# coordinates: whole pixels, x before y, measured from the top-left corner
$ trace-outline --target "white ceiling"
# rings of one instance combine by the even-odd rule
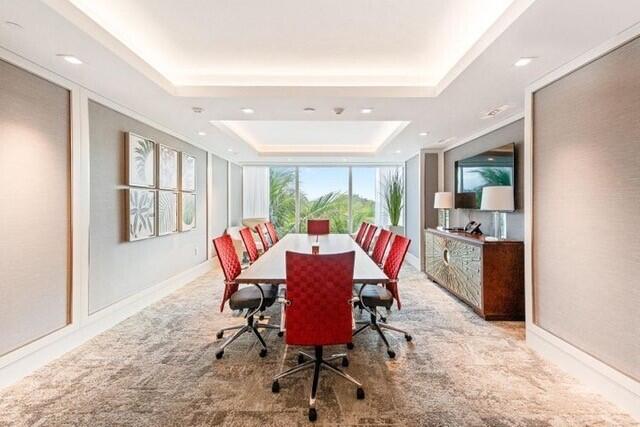
[[[414,154],[421,148],[444,149],[503,121],[522,114],[524,88],[547,73],[593,48],[640,21],[640,8],[637,0],[617,0],[603,5],[602,0],[515,0],[498,20],[462,58],[435,91],[398,86],[249,86],[176,87],[161,73],[66,0],[0,0],[0,54],[5,58],[21,57],[79,84],[103,98],[123,106],[192,142],[222,156],[244,163],[287,162],[291,156],[294,162],[399,162]],[[302,153],[298,156],[262,154],[248,143],[208,122],[245,120],[275,122],[309,121],[332,122],[338,127],[341,122],[410,122],[401,131],[373,155],[366,153],[319,157]],[[306,34],[309,39],[322,39],[337,51],[348,41],[331,39],[330,35],[342,31],[329,25],[324,32]],[[74,66],[57,57],[58,52],[73,54],[84,61],[84,65]],[[503,104],[510,107],[494,119],[481,119],[484,113]],[[526,67],[517,68],[512,65],[521,56],[533,56],[538,58]],[[399,10],[391,13],[400,24],[398,33],[402,33],[402,23],[413,19]],[[252,22],[241,15],[235,16],[242,22],[235,34],[252,27]],[[271,20],[283,29],[299,23],[283,23],[266,14],[260,19]],[[350,18],[357,23],[368,9],[364,8]],[[401,53],[405,47],[399,42],[388,41]],[[250,106],[256,113],[247,116],[240,110]],[[134,24],[144,29],[149,24],[144,18]],[[244,62],[249,55],[240,50],[235,53]],[[129,5],[146,4],[146,0],[128,0]],[[191,111],[194,105],[205,109],[200,115]],[[338,116],[333,112],[334,107],[344,107],[344,112]],[[374,108],[371,114],[360,114],[363,107]],[[344,18],[339,10],[333,12],[337,21]],[[315,107],[315,113],[304,113],[304,107]],[[385,0],[368,0],[370,4],[392,2]],[[5,25],[4,21],[14,21],[22,26]],[[176,12],[187,7],[182,1]],[[266,3],[255,0],[252,5]]]

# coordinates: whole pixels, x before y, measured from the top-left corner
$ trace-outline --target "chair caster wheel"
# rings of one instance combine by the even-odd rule
[[[348,367],[349,365],[349,361],[347,357],[343,357],[341,363],[342,367]]]
[[[304,363],[305,360],[303,355],[302,354],[298,354],[297,359],[298,364],[300,364]]]
[[[277,380],[272,383],[272,387],[271,389],[272,393],[279,393],[280,389],[279,382]]]
[[[309,421],[311,421],[313,422],[317,420],[317,413],[315,408],[310,408],[309,411],[308,415]]]
[[[359,400],[363,400],[365,397],[365,393],[363,388],[359,387],[357,389],[357,399]]]
[[[223,331],[219,331],[216,335],[216,338],[219,339],[223,338],[224,333]]]
[[[284,332],[282,331],[280,331],[277,333],[278,337],[282,337],[284,336]]]
[[[405,338],[407,342],[411,342],[413,338],[412,337],[411,335],[407,334],[406,333]]]
[[[263,358],[267,355],[267,349],[264,349],[264,348],[260,350],[259,355],[262,359]]]
[[[394,351],[392,350],[388,350],[387,352],[389,357],[392,359],[395,358],[396,355]]]
[[[223,357],[224,351],[219,351],[215,353],[216,360],[217,359],[221,359]]]
[[[350,350],[354,348],[354,344],[352,343],[348,343],[347,346],[348,349]]]

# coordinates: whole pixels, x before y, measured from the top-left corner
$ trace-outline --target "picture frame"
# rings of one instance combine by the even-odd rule
[[[158,144],[158,188],[161,190],[178,190],[179,151],[162,144]]]
[[[180,231],[184,232],[194,230],[196,227],[196,193],[184,193],[180,193],[181,197],[180,206]]]
[[[157,220],[157,224],[158,236],[162,236],[179,232],[178,231],[178,207],[179,193],[174,191],[169,191],[159,190],[157,198],[158,199]]]
[[[154,188],[156,184],[156,144],[154,140],[138,135],[132,132],[126,132],[126,162],[127,182],[129,186]]]
[[[181,190],[185,192],[196,192],[196,157],[181,151],[181,166],[180,170],[181,176]]]
[[[156,191],[151,189],[133,188],[127,190],[127,237],[130,242],[148,239],[156,236]]]

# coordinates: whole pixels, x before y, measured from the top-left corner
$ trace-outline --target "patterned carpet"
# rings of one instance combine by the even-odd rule
[[[10,387],[0,391],[0,425],[171,426],[204,425],[247,426],[283,426],[308,425],[306,414],[311,371],[305,371],[281,381],[281,392],[276,395],[271,393],[271,376],[279,370],[284,358],[286,368],[295,365],[295,348],[286,349],[273,330],[264,333],[271,350],[265,359],[258,358],[259,345],[248,334],[227,349],[223,360],[215,360],[216,334],[217,328],[244,321],[218,309],[222,288],[220,272],[213,271]],[[365,383],[366,400],[356,400],[353,386],[323,371],[319,389],[317,425],[479,426],[636,426],[632,419],[533,354],[525,347],[523,323],[486,322],[409,266],[401,274],[402,311],[393,311],[389,323],[412,330],[414,341],[407,344],[401,335],[389,336],[398,356],[390,361],[380,341],[372,331],[357,336],[348,372]],[[277,310],[272,311],[271,323],[277,323]]]

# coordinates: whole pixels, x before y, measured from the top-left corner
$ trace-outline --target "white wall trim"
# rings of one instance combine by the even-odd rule
[[[533,247],[533,214],[533,96],[535,92],[587,64],[603,56],[640,35],[640,23],[622,32],[603,44],[591,50],[572,61],[546,75],[525,89],[525,197],[525,290],[526,312],[526,343],[536,352],[578,379],[593,390],[630,413],[640,421],[640,383],[564,340],[548,332],[535,324],[533,316],[533,276],[532,271]]]
[[[74,323],[27,345],[0,358],[0,389],[19,380],[37,369],[112,327],[129,317],[170,294],[186,284],[209,271],[212,267],[211,261],[206,261],[196,266],[154,286],[129,297],[88,317],[82,325]]]

